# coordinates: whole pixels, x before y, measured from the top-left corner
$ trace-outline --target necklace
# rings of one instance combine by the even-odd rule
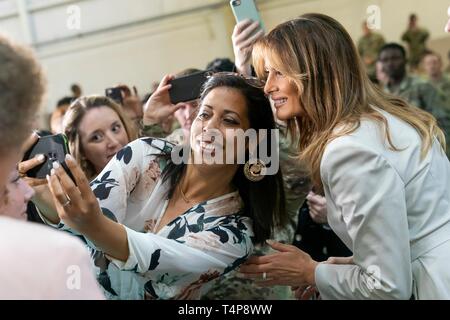
[[[183,199],[186,203],[191,203],[191,200],[188,199],[184,193],[181,187],[181,183],[179,183],[178,188],[179,186],[179,190]]]

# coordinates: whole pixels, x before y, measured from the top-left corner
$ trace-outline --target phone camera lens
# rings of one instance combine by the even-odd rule
[[[57,157],[56,153],[52,152],[48,154],[48,157],[50,161],[54,161],[58,160]]]
[[[234,0],[233,2],[232,0],[232,5],[235,6],[235,7],[240,5],[241,3],[241,1],[239,0]]]

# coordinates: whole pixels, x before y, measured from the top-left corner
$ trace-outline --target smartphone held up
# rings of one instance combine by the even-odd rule
[[[230,5],[234,15],[237,23],[248,19],[254,21],[258,21],[261,29],[265,30],[263,22],[260,15],[255,3],[254,0],[231,0]]]
[[[187,102],[195,100],[200,97],[203,84],[206,82],[209,72],[205,71],[201,71],[193,74],[173,79],[170,83],[172,85],[169,92],[171,103],[176,104],[182,102]]]
[[[69,154],[69,149],[67,137],[63,134],[59,134],[55,135],[40,137],[36,143],[27,151],[25,153],[23,160],[24,161],[31,159],[39,155],[45,155],[45,162],[28,171],[27,176],[32,178],[45,179],[47,175],[50,175],[54,162],[58,162],[63,167],[70,177],[74,180],[65,162],[66,155]]]

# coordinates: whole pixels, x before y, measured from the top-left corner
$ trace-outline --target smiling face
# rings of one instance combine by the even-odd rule
[[[265,93],[269,96],[273,103],[273,105],[276,110],[276,117],[280,120],[287,120],[302,115],[302,109],[300,105],[300,96],[296,85],[279,71],[272,67],[266,61],[265,68],[266,83],[264,89]]]
[[[92,163],[95,168],[97,174],[100,173],[112,157],[129,142],[128,136],[123,124],[116,112],[107,106],[103,106],[88,110],[81,121],[79,127],[80,141],[85,158]]]
[[[203,156],[210,155],[215,157],[214,150],[222,150],[225,160],[226,154],[226,147],[227,143],[235,143],[234,134],[236,130],[240,129],[245,130],[249,129],[250,125],[247,113],[247,108],[246,99],[239,90],[226,87],[218,87],[211,90],[202,101],[197,116],[192,124],[191,130],[190,141],[195,161],[204,162],[199,160],[204,159]],[[223,139],[215,138],[219,134]],[[234,151],[240,146],[235,146]],[[233,155],[235,160],[237,155]]]
[[[2,202],[0,206],[0,214],[13,218],[21,220],[26,220],[27,218],[26,212],[28,203],[34,195],[34,191],[25,181],[20,178],[17,170],[15,169],[10,173],[9,177],[9,181],[6,186],[6,195]]]

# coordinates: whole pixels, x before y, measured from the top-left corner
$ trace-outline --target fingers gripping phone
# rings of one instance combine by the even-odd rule
[[[171,81],[170,83],[172,86],[169,91],[170,99],[173,104],[176,104],[180,102],[186,102],[198,99],[200,97],[203,84],[206,82],[208,73],[207,71],[202,71],[190,75],[177,78]]]
[[[231,7],[237,23],[247,19],[250,19],[254,21],[258,21],[260,25],[261,29],[265,30],[264,25],[254,1],[255,0],[231,0],[230,3]]]
[[[65,162],[65,157],[69,152],[68,141],[65,135],[61,134],[56,135],[40,137],[36,143],[25,153],[23,161],[31,159],[41,154],[45,156],[45,162],[28,171],[27,176],[32,178],[45,179],[48,174],[49,176],[53,167],[53,162],[57,161],[65,170],[73,181],[74,179]]]

